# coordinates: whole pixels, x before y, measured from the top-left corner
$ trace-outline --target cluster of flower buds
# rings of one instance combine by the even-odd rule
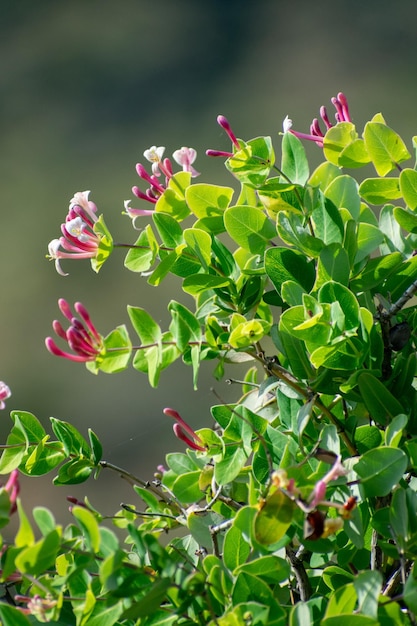
[[[48,246],[49,258],[55,261],[55,265],[59,274],[63,275],[67,275],[62,269],[60,265],[60,260],[68,258],[95,258],[97,254],[100,238],[94,231],[94,225],[98,219],[96,215],[97,208],[94,202],[88,200],[89,191],[77,192],[71,200],[65,222],[61,226],[62,235],[59,239],[55,239],[50,242]]]
[[[304,534],[305,539],[313,540],[321,538],[325,538],[341,529],[344,523],[344,520],[349,518],[356,505],[356,498],[350,496],[344,504],[331,501],[325,499],[327,487],[329,483],[341,477],[346,476],[347,472],[346,468],[342,464],[340,456],[335,456],[333,464],[328,473],[316,483],[310,496],[307,500],[302,499],[300,495],[300,491],[296,486],[293,478],[289,478],[285,470],[282,469],[274,471],[271,478],[272,485],[277,489],[281,489],[301,508],[306,515]],[[337,516],[333,517],[327,517],[325,513],[317,508],[320,506],[337,510]]]
[[[51,337],[47,337],[45,341],[46,346],[49,352],[54,355],[66,358],[72,361],[81,362],[94,361],[101,352],[103,348],[103,339],[94,326],[86,309],[81,303],[76,302],[74,306],[75,311],[79,314],[81,320],[74,316],[67,301],[63,299],[59,299],[58,304],[59,308],[64,316],[69,320],[70,326],[66,331],[58,320],[54,320],[52,325],[56,334],[66,342],[73,353],[65,352],[59,348]]]
[[[170,158],[162,158],[166,148],[162,146],[154,146],[144,151],[144,156],[152,165],[152,174],[149,174],[145,167],[139,162],[136,166],[136,170],[139,177],[149,186],[144,193],[137,185],[132,188],[132,192],[137,198],[145,200],[154,205],[165,191],[169,181],[174,174],[172,164]],[[174,151],[172,156],[176,163],[182,166],[183,171],[190,172],[192,177],[197,177],[199,174],[192,165],[196,159],[197,153],[195,149],[186,147]],[[124,204],[126,212],[131,218],[153,214],[153,209],[140,209],[129,207],[131,201],[127,200]],[[165,177],[165,181],[161,183],[161,177]]]
[[[176,437],[187,444],[192,450],[205,452],[206,450],[200,437],[195,432],[183,419],[178,412],[170,408],[165,408],[163,411],[165,415],[173,418],[176,422],[173,427],[173,430]]]
[[[5,409],[5,400],[9,398],[11,396],[11,392],[10,389],[6,383],[2,381],[0,381],[0,410]]]
[[[322,148],[323,146],[323,139],[325,135],[320,125],[318,118],[314,118],[310,126],[310,134],[292,130],[292,121],[287,115],[283,123],[283,132],[290,132],[299,138],[313,141]],[[347,100],[344,94],[340,92],[337,96],[332,98],[331,101],[336,110],[335,116],[336,124],[342,122],[352,122],[350,115]],[[320,109],[320,117],[325,126],[326,131],[334,126],[329,119],[326,107],[322,106]]]
[[[229,122],[225,116],[219,115],[217,118],[217,122],[226,133],[232,143],[232,150],[233,146],[237,151],[241,149],[241,147],[231,127]],[[233,156],[233,152],[210,149],[206,150],[207,156],[222,157],[229,158]]]
[[[55,608],[58,602],[50,597],[44,598],[37,594],[32,597],[19,594],[14,595],[14,601],[18,603],[26,604],[26,607],[18,607],[22,614],[36,616],[38,621],[43,622],[50,622],[50,617],[46,614],[50,611]]]

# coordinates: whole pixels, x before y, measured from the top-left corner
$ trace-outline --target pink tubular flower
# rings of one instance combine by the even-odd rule
[[[314,508],[322,502],[325,498],[327,486],[328,483],[346,475],[348,472],[342,464],[340,456],[338,456],[335,461],[328,473],[321,479],[317,482],[312,493],[309,504],[310,508]]]
[[[217,120],[218,124],[225,130],[235,149],[239,151],[241,147],[226,117],[222,115],[218,115]],[[229,152],[209,149],[210,150],[206,150],[206,156],[220,156],[228,158],[233,156],[233,152]]]
[[[1,410],[5,409],[5,405],[6,406],[4,401],[10,397],[11,393],[10,389],[7,384],[2,381],[0,381],[0,410]]]
[[[48,258],[55,261],[56,271],[63,276],[68,275],[62,271],[60,264],[60,259],[71,258],[92,258],[96,257],[99,245],[100,239],[94,231],[94,225],[97,221],[97,207],[93,202],[88,200],[89,191],[77,192],[71,200],[65,223],[61,224],[62,235],[59,239],[55,239],[50,242],[48,246]]]
[[[62,351],[51,337],[46,338],[45,343],[48,350],[52,355],[63,357],[76,362],[81,362],[94,361],[101,352],[103,348],[103,339],[95,328],[85,307],[77,301],[74,306],[75,310],[83,320],[81,321],[73,315],[69,305],[64,299],[59,299],[58,304],[60,309],[63,314],[70,322],[69,328],[65,331],[63,327],[59,321],[55,320],[52,325],[55,332],[58,336],[68,343],[69,348],[73,350],[75,354]]]
[[[173,430],[176,437],[184,442],[193,450],[205,452],[206,448],[202,445],[203,443],[200,437],[195,432],[182,418],[176,410],[169,408],[165,408],[163,411],[165,415],[172,417],[176,422],[173,427]]]
[[[313,141],[322,148],[323,146],[323,139],[325,134],[322,130],[318,118],[313,119],[310,129],[310,134],[291,130],[292,122],[287,116],[284,121],[283,128],[284,132],[290,132],[299,138]],[[344,94],[341,91],[337,96],[332,98],[331,101],[336,110],[335,116],[336,124],[342,122],[352,122],[350,115],[347,100]],[[322,106],[320,109],[320,117],[326,128],[326,131],[334,126],[330,121],[327,112],[326,107]]]
[[[9,493],[10,507],[10,514],[16,512],[17,508],[17,498],[20,491],[19,474],[18,470],[16,469],[11,472],[11,473],[5,485],[4,486],[4,490]]]

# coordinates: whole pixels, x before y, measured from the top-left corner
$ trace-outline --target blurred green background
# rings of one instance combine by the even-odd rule
[[[136,235],[128,218],[121,215],[124,200],[132,197],[131,186],[138,183],[135,166],[150,145],[165,145],[168,155],[183,145],[197,148],[200,182],[232,183],[219,160],[206,158],[205,148],[229,149],[229,142],[215,121],[219,112],[227,116],[239,137],[247,138],[267,133],[277,140],[284,116],[289,113],[297,130],[306,131],[319,108],[341,89],[348,96],[351,112],[359,128],[379,109],[411,147],[411,136],[417,133],[417,33],[417,5],[415,0],[329,2],[262,0],[71,0],[2,0],[0,7],[0,139],[1,179],[0,274],[1,296],[0,319],[1,379],[7,382],[14,392],[6,407],[30,410],[47,426],[49,416],[71,421],[85,433],[91,426],[104,443],[105,458],[148,480],[167,451],[184,449],[172,434],[172,422],[161,413],[165,406],[173,406],[196,428],[210,423],[209,406],[217,401],[212,392],[211,363],[203,368],[198,392],[192,391],[191,370],[179,362],[164,374],[158,390],[149,389],[146,377],[130,369],[116,376],[90,375],[83,366],[52,357],[44,348],[44,337],[51,333],[51,321],[58,316],[57,298],[83,301],[102,334],[127,321],[126,304],[145,306],[165,327],[168,320],[166,308],[171,297],[188,301],[176,281],[169,279],[158,289],[150,288],[144,279],[123,269],[123,252],[115,251],[98,276],[92,272],[88,261],[62,263],[68,277],[59,276],[45,258],[48,242],[58,236],[73,192],[89,189],[116,241],[134,242]],[[121,500],[133,501],[130,489],[117,476],[103,475],[75,488],[52,488],[51,477],[23,481],[23,497],[28,507],[45,503],[65,522],[66,495],[87,496],[104,513],[114,513]],[[222,382],[213,384],[220,396],[231,400],[238,391]],[[7,410],[1,413],[0,435],[3,442],[11,424]],[[321,152],[313,144],[309,153],[318,161]]]

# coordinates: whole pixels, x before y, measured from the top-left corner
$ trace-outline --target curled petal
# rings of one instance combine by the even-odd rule
[[[292,121],[287,114],[283,121],[283,133],[285,133],[289,131],[292,127]]]

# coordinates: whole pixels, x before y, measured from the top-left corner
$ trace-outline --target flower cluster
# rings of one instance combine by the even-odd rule
[[[310,126],[310,134],[292,130],[292,121],[287,115],[283,123],[283,132],[290,132],[299,138],[314,141],[318,146],[323,147],[323,139],[325,134],[322,130],[318,118],[314,118]],[[347,100],[344,94],[340,92],[337,96],[332,98],[331,101],[336,110],[335,116],[336,124],[342,122],[351,122],[351,120]],[[326,107],[323,105],[320,109],[320,117],[326,128],[326,131],[334,126],[329,119]]]
[[[165,191],[169,181],[174,174],[171,160],[163,157],[166,148],[162,146],[153,146],[144,151],[144,156],[152,165],[152,174],[149,174],[145,167],[139,162],[136,166],[136,170],[139,177],[149,186],[144,193],[137,185],[132,188],[132,192],[137,198],[145,200],[154,205]],[[197,177],[199,174],[192,165],[196,159],[197,153],[195,149],[186,147],[174,151],[172,156],[176,163],[182,166],[183,171],[190,172],[192,177]],[[143,209],[133,208],[129,206],[131,201],[127,200],[124,204],[126,212],[131,218],[153,214],[153,209]],[[164,183],[160,180],[162,176],[166,177]]]
[[[272,486],[283,491],[302,509],[306,515],[304,533],[305,539],[314,540],[314,539],[325,538],[341,529],[343,526],[344,520],[349,518],[353,509],[356,505],[356,499],[352,496],[343,504],[326,500],[325,498],[328,483],[346,475],[348,472],[342,463],[341,459],[338,455],[334,460],[332,467],[325,475],[322,479],[318,480],[314,487],[312,492],[306,501],[300,497],[300,491],[296,486],[293,478],[289,478],[285,470],[281,469],[274,471],[271,477]],[[327,517],[326,514],[318,509],[319,506],[336,509],[339,514],[334,517]]]
[[[69,206],[69,210],[65,222],[61,226],[62,236],[58,239],[53,239],[48,246],[49,258],[55,261],[55,265],[59,274],[63,275],[67,275],[62,269],[60,265],[60,260],[68,258],[95,258],[97,254],[100,241],[100,237],[94,232],[94,225],[98,219],[96,215],[97,209],[96,204],[89,200],[88,201],[89,191],[77,192],[71,200]]]
[[[81,362],[94,361],[100,354],[103,349],[103,339],[94,326],[86,309],[81,303],[76,302],[74,308],[81,318],[81,320],[74,316],[69,305],[64,299],[59,299],[58,305],[62,313],[70,322],[69,328],[66,331],[58,320],[54,320],[52,325],[56,335],[67,342],[69,347],[74,353],[65,352],[59,348],[51,337],[47,337],[45,341],[46,346],[49,352],[54,355],[66,358],[72,361]]]

